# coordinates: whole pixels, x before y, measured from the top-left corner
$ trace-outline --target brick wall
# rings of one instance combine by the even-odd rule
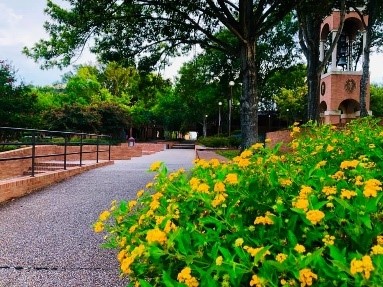
[[[273,147],[277,144],[280,143],[282,143],[282,145],[280,149],[283,152],[287,152],[289,149],[288,145],[292,140],[292,138],[290,136],[290,130],[279,130],[281,131],[270,132],[266,133],[266,138],[271,140],[271,142],[267,144],[268,146]]]
[[[134,157],[139,157],[144,154],[156,152],[164,150],[165,146],[162,142],[161,144],[149,143],[137,143],[134,147],[129,147],[127,143],[115,146],[111,146],[111,160],[128,160]],[[24,159],[22,160],[5,161],[0,162],[0,179],[2,179],[19,176],[21,175],[31,167],[32,159]],[[44,162],[52,160],[63,161],[65,156],[59,156],[53,154],[60,154],[64,153],[64,146],[42,145],[40,146],[36,146],[35,152],[37,156],[42,155],[53,155],[49,157],[37,158],[35,162]],[[32,152],[32,147],[27,147],[11,151],[0,153],[0,158],[31,156]],[[96,151],[96,146],[83,146],[83,160],[92,160],[96,161],[96,153],[88,153]],[[109,146],[105,145],[106,146],[99,146],[99,151],[105,151],[99,153],[99,160],[108,160],[109,155],[108,150]],[[80,155],[78,154],[67,155],[67,161],[80,161]],[[67,153],[79,152],[81,147],[75,146],[67,146]]]
[[[29,177],[15,178],[0,182],[0,203],[14,198],[20,197],[37,190],[49,185],[59,182],[67,178],[91,169],[107,165],[113,164],[113,161],[102,161],[104,162],[94,163],[86,166],[78,167],[71,167],[66,170],[62,170],[53,172],[47,172],[40,174],[38,174],[34,177]]]

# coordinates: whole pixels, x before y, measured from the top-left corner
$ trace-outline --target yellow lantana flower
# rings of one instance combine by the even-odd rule
[[[251,280],[249,284],[250,286],[261,287],[263,286],[261,279],[256,275],[253,275]]]
[[[312,286],[313,282],[313,279],[317,279],[318,277],[316,274],[311,271],[311,269],[306,268],[299,271],[299,280],[301,283],[301,287],[310,286]]]
[[[275,259],[280,263],[281,263],[286,260],[288,256],[287,255],[283,253],[278,253],[280,254],[277,254]]]
[[[230,173],[226,175],[225,182],[229,184],[234,185],[238,184],[238,175],[235,173]]]
[[[371,271],[375,270],[374,269],[374,265],[373,267],[372,261],[370,256],[366,255],[367,256],[363,256],[361,260],[358,260],[354,258],[351,262],[350,271],[351,274],[354,275],[357,273],[362,273],[363,276],[367,279],[371,278],[370,277]]]
[[[306,250],[304,246],[300,244],[297,244],[294,248],[295,251],[301,254],[305,252]]]
[[[160,161],[155,161],[157,162],[153,162],[150,167],[149,170],[151,171],[155,171],[159,170],[159,169],[161,166],[162,162]]]
[[[218,266],[222,265],[223,261],[223,257],[222,256],[218,256],[216,259],[216,265]]]
[[[189,267],[185,267],[185,268],[181,270],[181,272],[177,275],[177,279],[180,283],[184,283],[189,287],[195,287],[199,286],[199,284],[196,278],[191,275],[191,268]]]
[[[155,242],[162,244],[166,243],[167,239],[166,233],[157,228],[150,230],[147,233],[146,239],[149,244],[152,243],[157,243]]]
[[[306,213],[306,218],[314,225],[315,225],[321,221],[325,216],[325,215],[322,211],[318,210],[311,210]]]
[[[94,225],[93,227],[94,231],[94,232],[99,233],[103,231],[104,229],[104,225],[101,221],[97,221]]]

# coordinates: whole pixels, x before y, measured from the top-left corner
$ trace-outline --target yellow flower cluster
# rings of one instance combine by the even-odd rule
[[[222,265],[223,261],[223,257],[222,256],[218,256],[216,259],[216,265],[218,266]]]
[[[305,252],[306,250],[304,246],[300,244],[297,244],[294,248],[295,251],[301,254]]]
[[[216,182],[214,186],[214,191],[218,193],[224,193],[226,190],[224,183],[220,182]]]
[[[333,195],[337,193],[337,188],[334,186],[325,186],[322,188],[322,192],[327,196]]]
[[[93,228],[94,232],[99,233],[103,231],[104,229],[104,223],[99,221],[98,221],[94,224]]]
[[[106,221],[110,216],[110,212],[107,210],[103,211],[99,216],[99,220],[102,221]]]
[[[279,183],[284,187],[293,185],[292,184],[292,181],[289,179],[279,179]]]
[[[243,151],[240,155],[240,158],[245,159],[251,157],[253,153],[252,152],[251,150],[247,150]]]
[[[316,164],[316,168],[320,168],[326,165],[327,161],[323,160],[321,161],[320,162]]]
[[[250,247],[246,245],[242,248],[246,251],[253,257],[254,257],[258,254],[257,253],[261,251],[264,247],[254,248]],[[263,253],[262,257],[266,257],[264,256],[269,255],[272,254],[268,250]]]
[[[210,166],[209,162],[205,161],[207,160],[202,159],[198,159],[194,161],[196,167],[209,168]]]
[[[371,250],[371,254],[374,255],[383,255],[383,246],[381,245],[376,245],[372,247]]]
[[[355,169],[359,163],[359,161],[357,160],[349,160],[351,161],[346,160],[342,162],[340,166],[341,169]]]
[[[110,215],[111,215],[110,211],[106,210],[102,212],[101,212],[98,218],[98,220],[93,226],[93,228],[94,232],[98,233],[103,232],[105,227],[104,222],[109,219]],[[114,209],[115,207],[115,202],[114,202],[111,209]]]
[[[177,226],[170,220],[169,219],[166,223],[166,224],[164,228],[164,232],[167,233],[172,232],[170,231],[175,231],[177,228]]]
[[[341,198],[344,199],[344,198],[351,199],[351,198],[356,196],[358,194],[354,191],[343,189],[341,191]]]
[[[254,220],[254,224],[271,225],[275,224],[274,223],[272,219],[271,220],[270,216],[274,215],[270,213],[271,212],[266,212],[265,216],[260,216],[256,217],[255,222]]]
[[[276,262],[277,260],[280,264],[281,263],[286,260],[288,256],[286,254],[282,253],[278,253],[276,256],[275,260],[276,258]]]
[[[162,162],[160,161],[155,161],[157,162],[153,162],[150,166],[149,170],[152,171],[158,171],[162,164]]]
[[[382,245],[383,245],[383,236],[379,235],[381,236],[377,236],[377,244]]]
[[[238,238],[235,240],[235,244],[233,244],[237,247],[238,247],[242,246],[244,242],[243,238]]]
[[[336,173],[331,176],[331,178],[332,178],[338,181],[342,179],[345,179],[345,175],[343,171],[337,171]]]
[[[365,197],[377,197],[377,192],[382,190],[382,186],[381,188],[382,183],[379,180],[375,179],[370,179],[366,181],[365,180],[365,184],[364,188],[363,193]]]
[[[143,254],[145,250],[145,246],[141,243],[140,245],[134,248],[130,255],[128,254],[127,250],[129,246],[127,248],[120,251],[117,257],[120,262],[121,266],[120,267],[123,274],[128,274],[132,273],[132,271],[130,267],[137,257],[139,257]]]
[[[209,193],[209,189],[210,189],[209,185],[205,183],[202,183],[198,185],[197,190],[198,192],[203,193]]]
[[[261,149],[265,146],[264,145],[263,143],[257,143],[251,146],[251,148],[255,150]]]
[[[318,210],[311,210],[306,213],[306,218],[314,225],[315,225],[321,221],[325,216],[325,215],[322,211]]]
[[[220,193],[216,195],[212,202],[212,206],[215,207],[219,206],[220,205],[225,202],[226,198],[228,195],[225,193]]]
[[[326,234],[322,240],[326,246],[330,245],[334,245],[335,240],[335,236],[333,236]]]
[[[197,177],[193,177],[189,180],[189,184],[192,190],[197,190],[200,183],[200,179],[196,178]]]
[[[292,129],[292,132],[290,134],[291,137],[293,137],[298,133],[300,133],[300,128],[296,125],[298,125],[298,123],[294,123],[294,125]]]
[[[300,190],[299,194],[295,200],[293,200],[292,205],[295,208],[301,209],[305,211],[307,211],[309,206],[309,202],[308,199],[309,195],[313,192],[313,189],[309,186],[302,185]]]
[[[350,272],[353,276],[354,275],[357,273],[362,273],[362,274],[366,279],[370,279],[371,271],[375,270],[370,256],[366,255],[367,256],[363,256],[361,260],[358,260],[354,258],[351,262]]]
[[[251,280],[249,284],[250,286],[261,287],[263,286],[261,279],[256,275],[253,275]]]
[[[307,199],[303,199],[300,198],[296,199],[296,200],[292,202],[292,206],[295,208],[301,209],[305,211],[307,211],[309,206],[309,201]]]
[[[225,179],[225,183],[232,185],[237,185],[239,183],[238,179],[238,175],[235,173],[231,173],[227,174]]]
[[[220,165],[220,161],[218,159],[214,158],[210,160],[209,163],[211,167],[216,168]]]
[[[313,282],[313,279],[317,279],[318,277],[316,274],[311,271],[311,269],[306,268],[299,271],[299,280],[301,283],[301,287],[310,286],[312,286]]]
[[[189,267],[185,267],[185,268],[181,270],[181,272],[177,275],[177,279],[180,283],[184,283],[189,287],[195,287],[199,286],[199,284],[196,278],[191,275],[191,268]]]
[[[165,232],[157,228],[153,229],[152,229],[147,232],[146,239],[149,244],[154,243],[160,243],[161,245],[166,243],[167,239],[167,236]]]

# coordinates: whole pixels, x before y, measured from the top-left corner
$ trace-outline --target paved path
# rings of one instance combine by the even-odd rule
[[[109,207],[111,201],[115,199],[130,199],[135,197],[136,191],[144,187],[146,183],[152,179],[153,174],[146,172],[151,163],[157,160],[164,161],[170,171],[181,167],[190,168],[195,156],[195,150],[167,150],[158,153],[137,158],[127,161],[116,161],[113,165],[92,170],[22,198],[0,205],[0,287],[70,287],[74,286],[89,287],[119,287],[125,286],[127,282],[119,278],[118,266],[115,251],[102,249],[99,246],[102,241],[101,235],[93,233],[91,226],[101,211]]]

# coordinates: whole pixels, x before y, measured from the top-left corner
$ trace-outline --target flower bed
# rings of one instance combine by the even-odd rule
[[[292,153],[280,155],[277,146],[272,149],[264,148],[262,144],[256,144],[226,165],[214,160],[209,161],[197,160],[191,174],[181,170],[169,174],[163,164],[155,162],[150,169],[158,172],[155,181],[137,193],[137,199],[129,202],[113,202],[109,210],[103,211],[94,226],[96,232],[107,231],[105,246],[119,250],[118,257],[122,274],[131,277],[130,286],[317,286],[381,286],[383,279],[383,220],[382,203],[383,129],[372,118],[351,122],[344,130],[337,130],[327,125],[305,127],[303,135],[297,126],[293,127],[291,135],[294,139],[291,144]]]

